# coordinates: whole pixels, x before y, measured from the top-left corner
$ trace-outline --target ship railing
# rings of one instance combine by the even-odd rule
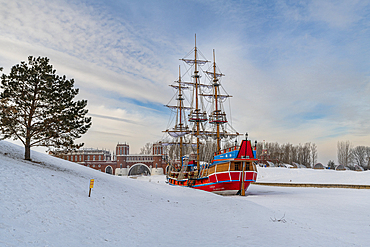
[[[169,172],[168,176],[172,178],[181,180],[184,179],[196,179],[198,176],[198,171],[184,171],[176,172],[170,171],[172,172]],[[206,168],[205,170],[207,170]],[[208,171],[207,172],[208,174]]]
[[[233,151],[238,150],[238,146],[234,146],[234,147],[227,148],[214,153],[215,156],[218,155],[229,152]]]

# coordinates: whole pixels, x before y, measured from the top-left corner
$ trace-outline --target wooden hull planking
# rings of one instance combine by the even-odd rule
[[[174,178],[169,177],[168,180],[169,184],[177,186],[184,186],[202,190],[219,194],[236,194],[240,191],[241,187],[242,179],[241,180],[242,175],[242,171],[228,171],[224,172],[214,173],[206,177],[195,179],[188,179],[178,180]],[[251,182],[256,182],[257,176],[257,171],[244,171],[244,189],[247,190]]]

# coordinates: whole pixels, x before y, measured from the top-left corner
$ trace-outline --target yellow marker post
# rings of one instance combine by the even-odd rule
[[[91,179],[90,181],[89,194],[89,198],[91,194],[91,189],[93,188],[94,184],[94,179]]]

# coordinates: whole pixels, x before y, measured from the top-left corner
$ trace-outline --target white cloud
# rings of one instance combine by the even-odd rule
[[[362,1],[358,0],[354,1],[337,1],[333,0],[327,1],[314,0],[309,2],[308,7],[309,13],[312,20],[318,21],[322,21],[326,23],[332,27],[339,28],[348,28],[353,24],[361,20],[363,18],[358,13],[369,7],[369,1]]]
[[[49,57],[58,74],[65,74],[69,78],[74,78],[76,86],[80,88],[80,93],[78,97],[88,99],[88,108],[90,113],[131,119],[138,124],[143,121],[144,125],[123,123],[112,119],[93,118],[93,127],[81,140],[87,140],[86,145],[113,148],[111,137],[114,133],[118,135],[113,141],[123,141],[132,142],[134,147],[132,150],[138,150],[144,139],[150,141],[155,141],[162,133],[152,136],[158,129],[154,130],[152,126],[158,127],[158,114],[129,102],[128,98],[150,104],[154,103],[158,104],[162,103],[168,85],[173,79],[161,64],[161,60],[155,57],[153,51],[142,45],[147,41],[140,40],[132,31],[129,26],[111,19],[107,13],[101,13],[83,4],[68,4],[64,2],[43,1],[31,2],[13,2],[5,2],[1,10],[0,28],[2,31],[0,57],[5,74],[14,64],[26,60],[29,55]],[[108,139],[103,135],[108,132],[112,133]],[[98,140],[106,140],[103,144]],[[123,98],[117,101],[113,98]],[[129,113],[124,109],[131,109]]]
[[[133,145],[132,150],[138,150],[145,142],[158,140],[167,120],[155,107],[167,103],[172,94],[168,85],[177,79],[178,59],[184,56],[193,46],[193,33],[198,30],[198,46],[208,59],[212,59],[211,50],[216,48],[216,59],[225,76],[223,84],[227,91],[234,96],[231,100],[234,126],[239,132],[249,131],[251,136],[261,140],[297,143],[317,142],[320,149],[327,153],[321,157],[335,156],[336,139],[345,138],[362,143],[369,137],[370,105],[369,96],[370,88],[368,62],[369,19],[365,15],[369,5],[366,1],[302,1],[295,3],[284,1],[273,1],[262,3],[258,1],[237,2],[223,1],[193,1],[194,5],[206,7],[196,13],[193,5],[181,4],[182,9],[169,18],[161,14],[174,10],[164,9],[166,5],[153,3],[143,9],[140,2],[115,2],[116,6],[125,7],[125,13],[133,13],[120,16],[102,2],[40,1],[3,1],[0,10],[0,29],[2,33],[0,40],[0,64],[6,73],[9,67],[32,55],[48,56],[59,74],[66,74],[68,78],[73,78],[80,89],[79,97],[88,99],[88,108],[93,117],[93,128],[82,138],[87,146],[112,148],[117,141],[126,141]],[[151,10],[149,18],[136,14]],[[178,19],[193,22],[179,25]],[[121,121],[128,118],[133,123]],[[178,4],[169,4],[173,9]]]

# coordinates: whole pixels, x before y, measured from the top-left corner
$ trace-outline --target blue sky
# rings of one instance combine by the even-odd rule
[[[7,74],[12,66],[27,59],[28,55],[49,57],[57,73],[75,79],[76,86],[80,89],[80,97],[88,100],[88,108],[93,118],[93,128],[81,139],[87,147],[114,149],[117,142],[128,142],[131,146],[131,152],[136,153],[147,142],[154,142],[162,139],[162,132],[167,126],[169,112],[162,105],[167,104],[173,93],[168,85],[177,79],[180,60],[193,48],[195,32],[198,46],[208,60],[212,60],[212,49],[216,50],[217,62],[225,76],[222,83],[232,97],[233,126],[241,133],[248,132],[251,138],[263,141],[296,144],[310,142],[318,144],[319,161],[326,164],[329,159],[336,159],[336,145],[338,141],[351,141],[354,146],[363,145],[370,146],[370,47],[370,1],[327,1],[323,0],[301,1],[223,1],[219,0],[165,1],[120,1],[110,0],[76,1],[60,0],[10,1],[0,0],[0,65]]]

